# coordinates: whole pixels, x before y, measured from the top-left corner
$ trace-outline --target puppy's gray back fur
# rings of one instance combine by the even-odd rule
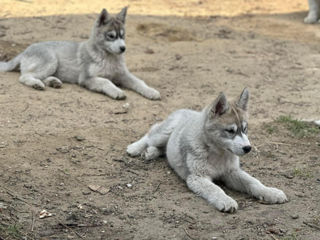
[[[85,43],[81,43],[70,41],[50,41],[37,43],[31,45],[22,53],[21,68],[21,73],[24,74],[28,72],[33,70],[33,65],[28,63],[36,62],[38,58],[45,61],[39,64],[46,65],[50,65],[57,62],[55,70],[52,75],[58,78],[63,82],[76,83],[78,79],[82,62],[80,60],[77,55],[79,54],[79,45]],[[27,63],[26,65],[22,65],[25,60]]]

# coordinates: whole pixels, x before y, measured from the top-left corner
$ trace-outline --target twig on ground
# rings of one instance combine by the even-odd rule
[[[35,221],[35,214],[33,210],[32,211],[32,221],[31,230],[33,233]]]
[[[320,227],[311,223],[303,221],[304,224],[312,228],[314,228],[320,231]]]
[[[25,203],[30,206],[33,206],[27,202],[27,201],[20,197],[15,194],[13,194],[11,190],[3,186],[1,187],[4,188],[11,197],[12,195],[12,197],[17,199]]]
[[[159,183],[153,192],[154,195],[157,191],[158,191],[160,186],[162,183],[163,182],[159,182]]]
[[[197,240],[191,236],[187,231],[185,228],[183,228],[186,234],[190,239],[195,240]]]
[[[270,234],[270,235],[273,240],[277,240],[279,239],[274,236],[275,235]]]
[[[25,112],[29,107],[29,103],[27,103],[26,108],[25,106],[24,110],[20,111],[22,112]]]
[[[285,143],[279,142],[268,141],[267,143],[277,145],[281,145],[292,146],[292,144]]]
[[[63,225],[62,226],[68,229],[74,233],[79,237],[82,239],[84,239],[84,237],[77,232],[75,231],[70,227],[60,222],[59,221],[59,225]]]

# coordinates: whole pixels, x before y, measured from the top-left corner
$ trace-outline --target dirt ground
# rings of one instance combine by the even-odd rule
[[[133,239],[137,240],[170,239],[200,240],[223,239],[283,239],[320,239],[320,132],[315,126],[304,125],[291,119],[319,119],[320,105],[320,25],[303,25],[303,19],[307,13],[307,0],[278,1],[232,0],[227,1],[209,0],[170,1],[166,0],[94,1],[88,6],[88,1],[2,0],[0,12],[0,60],[8,60],[30,43],[48,40],[71,40],[82,41],[88,37],[97,13],[104,7],[113,12],[119,11],[123,5],[130,5],[127,23],[127,65],[132,72],[162,93],[162,101],[150,101],[126,89],[127,100],[117,101],[100,94],[90,92],[76,85],[64,84],[62,89],[47,88],[44,92],[26,87],[18,82],[19,73],[0,73],[0,239]],[[248,196],[225,189],[239,204],[240,208],[235,214],[220,213],[202,199],[194,195],[167,165],[165,157],[151,162],[126,156],[126,146],[144,134],[153,123],[163,119],[172,111],[181,108],[200,109],[209,103],[223,90],[229,98],[238,96],[245,85],[251,92],[249,134],[254,150],[242,158],[242,167],[267,185],[277,187],[285,191],[291,201],[280,205],[267,205]],[[54,216],[40,219],[39,212],[45,209]],[[128,111],[122,107],[129,102]]]

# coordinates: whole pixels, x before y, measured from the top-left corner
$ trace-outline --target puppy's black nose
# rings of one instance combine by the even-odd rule
[[[244,154],[245,153],[249,153],[251,150],[251,146],[247,146],[243,147]]]
[[[121,46],[120,49],[120,50],[122,53],[125,52],[126,48],[125,46]]]

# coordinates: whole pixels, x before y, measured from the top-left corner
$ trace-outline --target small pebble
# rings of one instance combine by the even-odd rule
[[[292,217],[290,218],[294,219],[298,219],[299,217],[299,215],[295,214],[290,216]]]
[[[127,110],[129,109],[130,105],[128,102],[126,103],[122,106],[122,107]]]
[[[80,136],[76,135],[78,136],[74,136],[74,138],[78,141],[83,141],[86,139],[84,137]]]
[[[180,54],[176,54],[175,56],[176,60],[178,60],[182,59],[182,56]]]
[[[302,193],[296,193],[294,194],[298,197],[302,197],[301,198],[306,196]]]
[[[148,47],[145,51],[145,53],[150,54],[154,54],[154,50],[149,48]]]

